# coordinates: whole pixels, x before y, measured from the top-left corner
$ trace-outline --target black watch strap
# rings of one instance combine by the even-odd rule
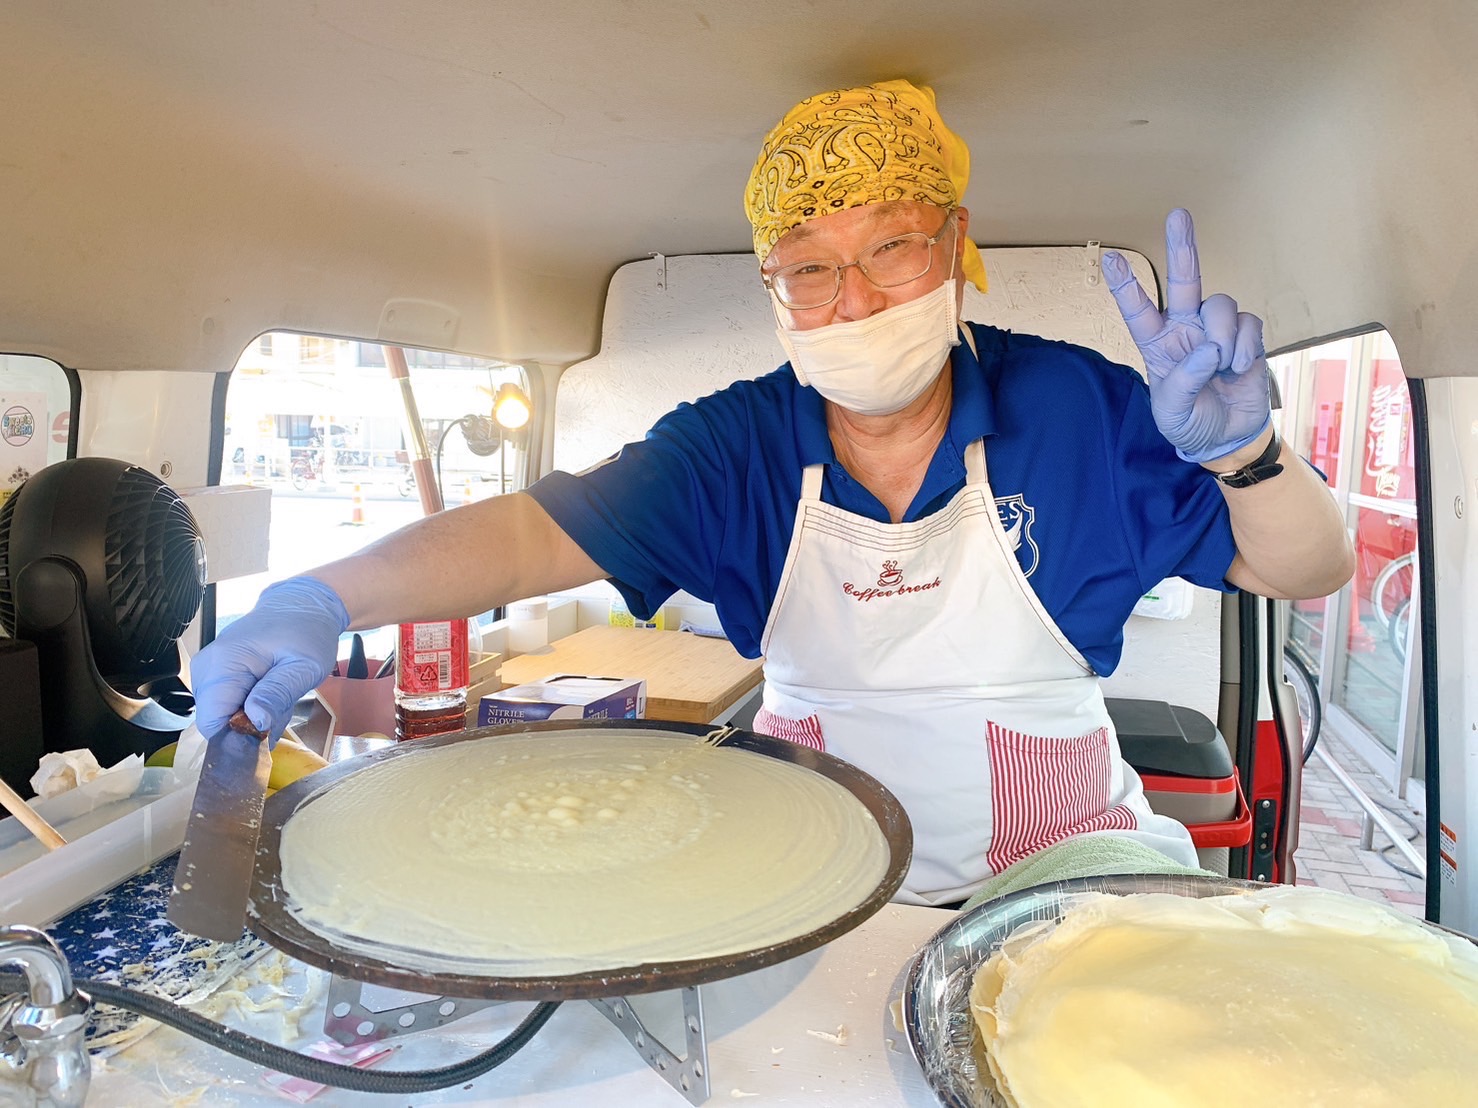
[[[1257,458],[1236,470],[1215,475],[1218,480],[1227,487],[1239,489],[1249,487],[1283,472],[1284,466],[1277,461],[1281,451],[1282,443],[1275,429],[1267,446]]]

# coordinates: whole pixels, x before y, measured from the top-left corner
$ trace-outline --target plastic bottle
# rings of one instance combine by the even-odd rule
[[[609,625],[641,629],[664,630],[664,610],[659,608],[651,620],[640,620],[636,618],[619,593],[610,600]]]
[[[401,741],[465,729],[469,678],[469,632],[466,618],[446,621],[429,621],[400,624],[395,698],[396,740]]]

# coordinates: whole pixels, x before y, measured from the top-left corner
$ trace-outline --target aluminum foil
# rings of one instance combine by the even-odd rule
[[[1030,922],[1059,919],[1083,894],[1168,893],[1196,898],[1252,891],[1266,886],[1257,883],[1197,875],[1128,875],[1075,879],[1025,890],[995,899],[959,915],[941,930],[921,949],[910,969],[903,989],[903,1018],[910,1047],[931,1089],[946,1108],[1003,1108],[1004,1102],[996,1096],[985,1059],[980,1035],[967,1001],[975,973],[1013,931]]]

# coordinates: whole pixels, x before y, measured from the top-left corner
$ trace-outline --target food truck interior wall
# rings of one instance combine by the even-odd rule
[[[0,15],[0,214],[0,351],[49,356],[82,376],[78,452],[126,457],[188,486],[209,478],[214,384],[259,333],[284,329],[444,349],[526,364],[552,399],[561,369],[600,350],[603,296],[619,266],[652,255],[745,253],[750,245],[739,194],[763,132],[798,97],[830,87],[902,75],[935,87],[946,119],[972,148],[971,236],[992,246],[1104,242],[1161,261],[1164,212],[1180,204],[1195,212],[1208,288],[1227,290],[1265,319],[1272,349],[1379,324],[1390,330],[1409,376],[1429,379],[1431,470],[1437,609],[1459,614],[1478,543],[1473,511],[1461,514],[1478,458],[1469,423],[1478,412],[1478,276],[1471,186],[1478,172],[1478,6],[1456,1],[1192,4],[1138,0],[937,0],[906,6],[880,0],[728,5],[652,0],[597,6],[578,0],[523,5],[464,0],[267,0],[251,5],[194,5],[165,0],[11,0]],[[1478,708],[1478,629],[1468,617],[1439,623],[1445,733],[1462,738]]]
[[[7,5],[0,45],[0,95],[16,107],[0,125],[1,238],[11,261],[0,275],[0,343],[80,369],[225,371],[255,335],[274,328],[378,339],[557,366],[596,351],[602,293],[618,265],[651,254],[745,252],[750,244],[739,195],[762,133],[798,96],[839,84],[903,74],[934,85],[947,119],[974,151],[971,234],[994,245],[1102,241],[1161,258],[1163,213],[1180,203],[1195,211],[1208,279],[1265,316],[1273,346],[1377,321],[1390,329],[1413,376],[1471,373],[1477,285],[1470,186],[1478,159],[1478,80],[1467,63],[1478,43],[1478,15],[1458,3],[1291,5],[1272,0],[1216,5],[1085,0],[923,3],[906,12],[883,0],[822,3],[802,19],[788,3],[723,6],[644,0],[601,11],[567,0],[537,6],[344,0],[201,6],[161,1],[19,0]]]

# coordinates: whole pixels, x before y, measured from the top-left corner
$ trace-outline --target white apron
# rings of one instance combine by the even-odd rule
[[[1139,840],[1182,864],[1196,865],[1195,850],[1183,825],[1150,811],[1138,775],[1123,761],[1095,674],[1043,609],[1012,552],[1023,536],[1005,532],[987,478],[983,442],[975,441],[965,451],[967,483],[945,508],[925,519],[897,524],[877,522],[820,501],[823,465],[807,466],[785,569],[764,631],[765,692],[753,729],[833,753],[874,776],[899,798],[914,828],[914,858],[897,900],[916,904],[943,905],[966,898],[986,879],[1022,857],[1072,836],[1105,832]]]

